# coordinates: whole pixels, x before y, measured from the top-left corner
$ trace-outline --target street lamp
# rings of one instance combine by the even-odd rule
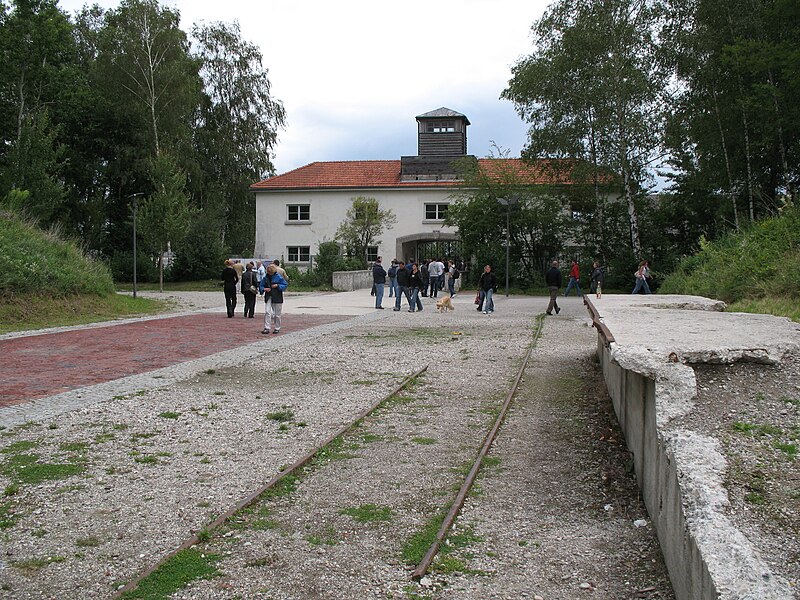
[[[137,197],[145,195],[142,193],[135,193],[128,196],[127,198],[133,200],[132,206],[133,222],[133,298],[137,298],[137,246],[136,221]]]
[[[505,247],[506,245],[505,268],[505,294],[507,298],[509,295],[509,256],[510,236],[509,232],[510,228],[510,214],[512,205],[518,202],[518,198],[514,196],[507,198],[497,198],[497,202],[502,206],[506,206],[506,240]]]

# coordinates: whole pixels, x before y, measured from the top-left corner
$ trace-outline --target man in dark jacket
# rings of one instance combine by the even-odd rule
[[[562,276],[559,267],[558,261],[554,260],[552,263],[551,268],[545,273],[545,282],[549,289],[550,299],[546,312],[547,315],[552,315],[552,310],[555,309],[556,314],[560,313],[560,309],[557,303],[557,298],[562,282]]]
[[[397,273],[397,284],[396,297],[394,311],[399,311],[401,308],[401,298],[405,296],[410,306],[410,300],[408,291],[408,287],[410,278],[410,273],[401,259],[399,262]]]
[[[382,257],[377,257],[372,270],[375,293],[375,309],[383,309],[382,304],[387,274],[385,269],[382,266]]]

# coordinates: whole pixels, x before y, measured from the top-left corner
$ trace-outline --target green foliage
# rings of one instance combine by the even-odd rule
[[[213,212],[209,210],[203,210],[195,216],[184,239],[172,245],[175,255],[175,260],[170,272],[174,279],[180,281],[193,281],[201,279],[219,279],[223,263],[228,253],[222,241],[219,230],[218,220]]]
[[[353,198],[351,207],[347,211],[345,218],[339,226],[336,233],[336,238],[344,245],[346,254],[351,258],[358,260],[361,264],[361,268],[367,268],[367,250],[369,246],[377,246],[381,244],[378,238],[386,228],[390,228],[398,221],[392,209],[381,209],[379,203],[375,198],[359,196]]]
[[[142,580],[134,590],[124,593],[120,598],[129,599],[165,600],[196,579],[210,579],[219,575],[216,565],[220,557],[216,555],[202,552],[194,547],[180,551],[161,565],[151,574]]]
[[[770,297],[800,298],[800,209],[791,206],[778,217],[765,219],[748,227],[741,234],[731,233],[714,242],[701,242],[701,251],[680,261],[675,272],[666,278],[661,289],[666,293],[679,293],[700,295],[723,300],[729,302]]]
[[[29,221],[24,220],[12,213],[0,211],[0,263],[3,267],[0,271],[0,298],[25,294],[53,296],[63,298],[74,294],[107,295],[115,291],[108,268],[104,265],[85,256],[77,246],[60,238],[56,230],[44,232]]]

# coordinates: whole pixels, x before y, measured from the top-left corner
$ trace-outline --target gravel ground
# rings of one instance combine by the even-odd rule
[[[413,388],[369,418],[328,459],[308,471],[291,494],[261,501],[202,545],[202,551],[219,555],[217,577],[192,583],[174,598],[577,598],[673,598],[660,554],[630,470],[631,463],[593,357],[596,337],[578,300],[566,299],[561,316],[547,319],[513,408],[461,517],[446,553],[420,585],[410,580],[411,566],[403,556],[409,541],[448,504],[476,453],[531,340],[532,319],[544,306],[542,299],[498,300],[495,315],[479,315],[463,300],[455,313],[438,314],[428,305],[422,314],[385,311],[316,337],[291,334],[277,339],[239,367],[218,369],[157,390],[137,390],[45,422],[34,422],[0,433],[0,541],[0,598],[110,598],[115,590],[347,422],[352,415],[379,400],[407,374],[426,364],[429,370]],[[179,294],[176,309],[218,307],[219,296]],[[788,412],[775,425],[788,430],[797,420],[797,405],[776,394],[774,407]],[[749,525],[756,512],[749,503],[733,501],[731,509]],[[744,403],[758,412],[735,419],[760,424],[760,403]],[[735,431],[732,445],[764,437]],[[796,541],[785,561],[796,563]],[[784,515],[796,526],[796,512]]]

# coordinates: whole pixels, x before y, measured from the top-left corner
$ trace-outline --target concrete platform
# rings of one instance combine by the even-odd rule
[[[677,599],[778,599],[795,598],[791,583],[771,572],[753,544],[734,525],[726,513],[729,502],[723,480],[727,464],[718,440],[677,425],[679,417],[689,412],[697,395],[695,374],[690,364],[748,361],[770,364],[779,363],[786,354],[800,350],[800,325],[782,317],[722,312],[724,303],[693,296],[627,295],[606,295],[601,298],[584,298],[598,330],[598,351],[608,388],[634,460],[637,479],[660,541]]]

